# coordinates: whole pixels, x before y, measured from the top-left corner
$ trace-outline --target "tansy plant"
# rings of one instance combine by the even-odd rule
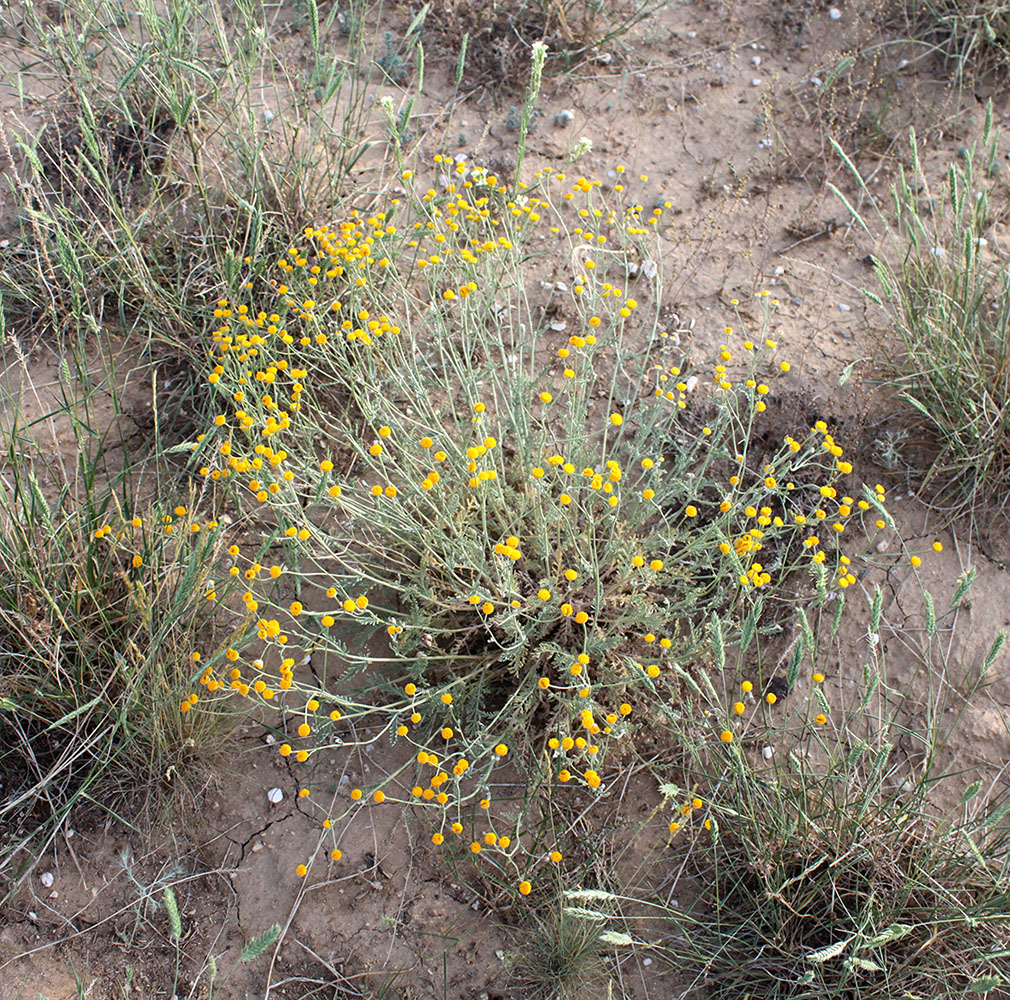
[[[612,743],[634,735],[639,707],[676,706],[681,684],[713,661],[713,615],[721,648],[737,640],[742,622],[757,637],[777,628],[783,601],[761,601],[801,568],[822,594],[856,581],[839,544],[853,519],[883,516],[883,491],[856,488],[849,463],[823,423],[768,449],[751,445],[774,376],[790,366],[774,357],[774,300],[762,292],[753,336],[726,328],[719,358],[698,369],[660,322],[662,284],[656,268],[664,238],[663,205],[647,210],[622,167],[612,193],[585,177],[545,169],[514,197],[497,176],[438,155],[435,186],[425,188],[404,170],[407,193],[303,233],[274,264],[274,278],[244,284],[215,305],[207,383],[219,402],[219,415],[191,446],[198,472],[234,504],[239,537],[222,572],[247,582],[242,606],[220,605],[235,623],[232,643],[199,653],[198,688],[181,709],[241,696],[276,717],[288,736],[278,751],[297,762],[361,745],[360,728],[403,747],[402,766],[375,788],[355,789],[342,805],[301,795],[319,807],[327,850],[338,860],[345,823],[370,803],[410,803],[426,819],[434,845],[455,843],[485,858],[519,893],[530,893],[544,867],[561,862],[566,847],[526,832],[523,810],[497,814],[489,794],[496,767],[536,788],[548,780],[609,794]],[[714,741],[731,742],[740,720],[729,703],[705,722]],[[753,683],[764,685],[756,649]]]

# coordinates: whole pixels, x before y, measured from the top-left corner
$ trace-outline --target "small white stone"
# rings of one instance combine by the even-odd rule
[[[641,271],[643,275],[647,280],[651,281],[655,279],[658,273],[658,266],[656,262],[650,259],[642,262]]]
[[[751,60],[752,65],[757,69],[761,64],[762,60],[760,56],[754,56]]]
[[[903,59],[899,61],[898,70],[906,68],[910,64],[908,59]]]
[[[852,307],[845,303],[839,303],[838,306],[839,310],[845,312],[850,312]]]
[[[270,745],[274,745],[276,742],[276,737],[272,734],[268,733],[264,738],[265,744]]]
[[[278,804],[283,800],[284,796],[283,790],[278,787],[273,787],[267,793],[267,799],[273,804]]]
[[[774,747],[770,746],[766,746],[762,748],[762,755],[764,759],[769,760],[773,757],[774,751]]]
[[[692,30],[687,32],[686,35],[688,38],[693,39],[697,37],[697,32]]]
[[[642,964],[646,967],[651,966],[652,962],[652,959],[647,957],[647,958],[643,959]]]
[[[882,553],[886,551],[889,546],[889,541],[885,538],[881,538],[876,544],[875,548],[878,553]]]
[[[809,81],[812,86],[818,87],[822,86],[822,81],[819,77],[813,76],[815,77],[811,77]]]
[[[758,78],[754,78],[751,82],[752,87],[757,87],[761,86],[762,81]]]
[[[833,7],[828,10],[828,15],[831,20],[836,21],[841,19],[842,15],[841,11],[837,7]]]
[[[40,875],[40,881],[43,886],[47,888],[51,887],[54,883],[54,875],[50,872],[45,872]]]

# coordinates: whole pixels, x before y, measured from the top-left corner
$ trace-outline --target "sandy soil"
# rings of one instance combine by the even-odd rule
[[[862,454],[869,482],[879,478],[900,501],[892,508],[908,545],[942,539],[945,551],[926,560],[919,573],[944,609],[959,574],[974,566],[978,581],[948,640],[954,662],[977,663],[997,630],[1010,625],[1010,586],[997,530],[983,552],[958,523],[941,531],[898,474],[883,468],[873,442],[899,419],[875,390],[867,358],[885,331],[859,291],[874,280],[864,261],[872,241],[853,225],[827,182],[858,195],[826,138],[835,134],[883,199],[895,174],[900,133],[913,122],[928,142],[927,171],[936,178],[978,127],[981,109],[975,94],[957,95],[941,65],[890,46],[869,68],[861,62],[847,101],[822,96],[818,82],[867,31],[857,8],[842,6],[838,21],[819,5],[758,3],[734,7],[716,4],[674,5],[633,32],[633,55],[615,45],[565,78],[546,81],[527,169],[559,162],[580,135],[594,142],[581,170],[605,178],[618,162],[647,177],[643,196],[673,201],[668,243],[666,304],[701,349],[719,343],[734,297],[746,302],[758,288],[771,288],[782,303],[779,338],[793,370],[779,382],[768,416],[773,434],[795,433],[820,416],[835,420],[838,439]],[[166,878],[176,880],[184,928],[180,997],[213,951],[223,975],[245,943],[275,921],[284,929],[278,946],[235,972],[219,996],[253,998],[369,996],[486,1000],[518,996],[507,984],[510,958],[521,945],[492,890],[478,891],[434,856],[422,833],[395,810],[374,810],[353,830],[339,862],[320,861],[299,885],[290,879],[291,859],[306,857],[318,841],[319,819],[298,805],[296,777],[264,744],[264,732],[249,728],[226,758],[213,761],[198,814],[137,831],[112,818],[86,817],[58,843],[6,915],[0,932],[0,999],[162,997],[172,993],[174,955],[157,910]],[[454,60],[430,65],[417,111],[429,137],[460,134],[460,150],[497,168],[514,160],[515,135],[505,126],[511,99],[484,87],[444,112]],[[884,586],[888,678],[897,689],[923,669],[914,646],[923,626],[908,563],[869,570],[851,599],[832,684],[845,690],[847,665],[862,662],[861,608],[875,581]],[[663,824],[654,814],[656,775],[636,773],[606,827],[592,832],[635,887],[672,894],[675,856],[664,852]],[[938,807],[955,804],[977,773],[996,783],[1009,753],[1007,660],[996,662],[985,688],[965,710],[957,739],[945,752],[958,775],[936,792]],[[69,417],[50,418],[60,362],[39,347],[21,358],[5,353],[3,384],[20,387],[20,420],[58,463],[77,447]],[[606,965],[614,998],[680,997],[691,981],[630,954]],[[128,435],[144,424],[151,376],[126,361],[117,367]],[[386,763],[378,746],[331,782],[334,796]],[[111,426],[115,414],[100,407],[93,417],[99,430]],[[1006,91],[993,94],[999,121],[1010,111]],[[876,540],[867,550],[882,565],[889,556]],[[267,800],[271,787],[284,791],[279,805]],[[572,112],[567,128],[555,122],[560,111]],[[0,412],[0,426],[10,427],[10,409]],[[888,93],[887,111],[879,110],[881,87]],[[114,344],[106,356],[124,357]]]

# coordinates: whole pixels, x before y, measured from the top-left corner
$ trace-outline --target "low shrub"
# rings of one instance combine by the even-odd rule
[[[430,188],[405,171],[406,192],[332,225],[310,227],[275,263],[275,277],[248,282],[216,305],[208,383],[219,413],[191,448],[200,474],[223,491],[244,540],[231,548],[230,575],[248,581],[244,608],[229,609],[239,641],[204,653],[199,705],[238,695],[279,716],[280,753],[299,762],[385,737],[404,746],[403,767],[343,802],[302,790],[319,810],[336,858],[343,826],[369,801],[411,803],[428,819],[433,843],[486,856],[506,887],[525,895],[568,848],[524,826],[537,792],[561,783],[605,798],[635,730],[656,713],[681,712],[684,689],[706,684],[733,644],[752,657],[752,687],[765,711],[776,701],[769,655],[799,586],[822,596],[856,581],[839,543],[866,514],[883,526],[883,488],[861,490],[824,423],[766,446],[755,433],[772,391],[769,381],[790,367],[774,358],[774,299],[762,292],[753,334],[726,328],[718,358],[699,368],[660,319],[662,205],[648,210],[621,166],[611,193],[581,175],[545,170],[514,190],[482,169],[437,155]],[[716,744],[733,741],[740,721],[730,703],[696,721]],[[491,790],[505,775],[525,788],[525,806],[492,807]]]

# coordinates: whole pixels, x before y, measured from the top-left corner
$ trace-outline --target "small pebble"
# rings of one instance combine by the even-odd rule
[[[752,65],[756,68],[760,66],[762,61],[760,56],[754,56],[751,60]]]
[[[754,78],[751,82],[752,87],[757,87],[761,86],[762,81],[758,78]]]
[[[647,957],[647,958],[643,959],[642,964],[646,967],[651,966],[652,962],[652,959]]]
[[[51,887],[54,883],[54,875],[50,872],[45,872],[40,875],[40,881],[43,886],[47,888]]]
[[[836,21],[841,19],[842,15],[841,11],[837,7],[833,7],[828,10],[828,15],[831,20]]]
[[[774,747],[770,746],[766,746],[762,748],[762,755],[764,759],[769,760],[773,757],[774,751]]]
[[[875,548],[878,553],[882,553],[886,551],[889,546],[889,541],[885,538],[881,538],[883,539],[878,540],[875,546]]]
[[[839,303],[838,306],[839,309],[844,312],[851,312],[851,306],[845,303]]]
[[[267,799],[273,804],[278,804],[283,800],[284,796],[283,790],[278,787],[273,787],[267,793]]]

